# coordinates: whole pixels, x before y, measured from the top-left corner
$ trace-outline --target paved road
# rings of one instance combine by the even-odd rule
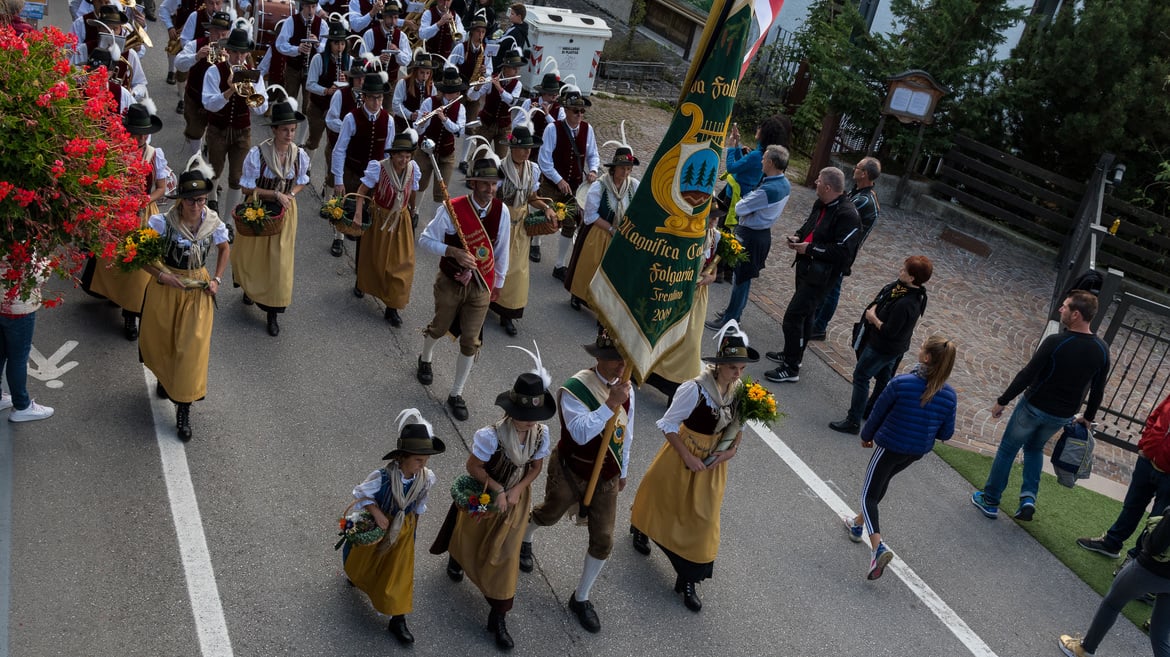
[[[225,290],[216,319],[207,400],[193,406],[194,440],[183,449],[173,438],[171,406],[153,403],[134,345],[121,338],[118,310],[64,285],[66,305],[40,313],[35,345],[46,356],[75,340],[62,361],[78,364],[52,382],[32,381],[33,395],[59,411],[52,420],[24,425],[0,424],[0,468],[11,468],[11,509],[0,508],[0,566],[10,545],[10,572],[0,573],[0,604],[9,599],[7,654],[20,656],[369,655],[398,651],[379,616],[343,579],[331,529],[351,487],[373,469],[394,441],[393,417],[405,406],[420,407],[450,448],[430,462],[444,486],[460,472],[472,431],[499,417],[491,403],[526,363],[503,345],[539,341],[554,378],[563,378],[589,361],[579,346],[592,335],[593,316],[572,311],[547,259],[533,271],[533,301],[516,340],[491,323],[485,329],[485,346],[466,393],[472,416],[466,424],[450,421],[442,405],[453,373],[455,346],[443,343],[436,354],[436,384],[427,390],[413,380],[413,365],[429,315],[435,261],[421,260],[404,328],[389,329],[376,302],[352,297],[352,259],[329,257],[329,230],[315,216],[317,200],[302,193],[295,298],[276,340],[265,334],[262,313],[239,303],[239,290]],[[823,427],[848,395],[846,382],[818,359],[810,357],[799,384],[775,387],[787,418],[772,435],[750,432],[732,468],[723,517],[723,541],[715,579],[701,587],[706,608],[696,616],[672,592],[673,575],[663,555],[639,556],[621,533],[637,482],[661,440],[651,423],[663,412],[665,398],[649,388],[640,392],[631,481],[619,509],[619,543],[592,595],[605,627],[600,635],[586,634],[563,608],[579,573],[585,542],[584,531],[565,522],[536,535],[537,572],[521,577],[516,607],[509,619],[519,655],[899,655],[1056,655],[1055,635],[1085,627],[1100,598],[1010,521],[987,522],[965,501],[971,487],[932,455],[897,480],[884,506],[887,536],[902,565],[921,578],[911,587],[891,573],[875,584],[864,581],[867,551],[847,541],[832,504],[855,506],[868,451]],[[419,523],[413,627],[418,655],[478,654],[495,650],[483,628],[487,606],[471,584],[452,584],[443,574],[443,561],[424,551],[441,522],[444,494],[437,491],[430,512]],[[147,67],[167,128],[157,144],[177,153],[179,126],[158,60]],[[1101,654],[1148,655],[1145,637],[1124,620],[1107,639]],[[757,348],[774,348],[778,333],[772,320],[753,306],[745,325]],[[781,456],[786,445],[807,467],[804,478]],[[923,586],[946,606],[941,621]],[[712,306],[725,302],[728,287],[715,287]],[[764,363],[748,369],[759,378]]]

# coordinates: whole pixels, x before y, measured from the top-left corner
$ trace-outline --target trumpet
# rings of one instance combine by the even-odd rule
[[[413,127],[417,128],[441,112],[443,112],[464,98],[462,94],[460,96],[439,108],[434,109],[427,113],[421,116],[413,123]]]
[[[208,44],[208,50],[207,61],[210,65],[214,65],[227,62],[228,58],[228,54],[219,40]]]
[[[264,96],[255,92],[255,88],[253,82],[249,80],[238,82],[233,82],[232,85],[236,94],[243,98],[248,107],[253,109],[262,106],[266,100]],[[251,71],[248,67],[241,65],[236,65],[231,68],[233,73],[241,71]]]

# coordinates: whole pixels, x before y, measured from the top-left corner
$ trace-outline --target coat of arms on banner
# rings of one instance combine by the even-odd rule
[[[667,214],[663,225],[655,231],[692,239],[705,236],[707,214],[719,167],[719,153],[721,152],[728,119],[711,126],[703,119],[703,108],[688,101],[680,107],[679,113],[690,118],[691,126],[675,146],[665,153],[654,170],[651,185],[655,200]]]

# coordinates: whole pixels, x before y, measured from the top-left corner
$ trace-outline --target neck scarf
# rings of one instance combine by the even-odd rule
[[[505,417],[493,425],[500,446],[509,462],[507,481],[500,481],[507,488],[512,488],[523,476],[525,467],[531,460],[539,446],[542,425],[538,424],[534,425],[523,438],[523,445],[521,439],[509,417]]]
[[[502,200],[509,206],[518,206],[525,202],[529,197],[533,179],[532,168],[527,161],[523,162],[519,170],[509,154],[501,166],[505,176],[505,181],[501,193]],[[514,223],[517,217],[512,217]]]
[[[289,145],[288,158],[284,161],[275,150],[274,140],[270,138],[259,145],[260,152],[266,167],[275,174],[276,179],[282,181],[293,178],[296,172],[299,157],[298,146],[294,143]]]
[[[221,222],[217,213],[209,209],[204,208],[202,219],[194,233],[188,227],[184,225],[180,217],[182,204],[181,200],[165,214],[165,218],[168,225],[174,233],[187,240],[191,245],[188,263],[194,268],[204,267],[205,254],[201,242],[208,239]]]
[[[726,395],[723,395],[715,378],[715,367],[708,367],[696,379],[701,391],[709,404],[717,413],[719,417],[716,424],[716,429],[714,433],[718,433],[733,421],[733,404],[738,383],[731,385]]]
[[[420,499],[429,489],[430,470],[424,467],[416,474],[408,491],[404,490],[405,484],[397,462],[392,462],[384,468],[388,476],[390,497],[389,501],[395,511],[386,535],[390,540],[382,539],[377,550],[382,551],[388,550],[398,541],[405,518],[405,510]],[[384,506],[381,510],[389,515],[391,509]]]
[[[627,176],[620,188],[616,187],[612,179],[610,172],[606,172],[600,178],[604,190],[610,199],[614,214],[612,223],[616,225],[624,215],[626,204],[632,191],[632,176]]]

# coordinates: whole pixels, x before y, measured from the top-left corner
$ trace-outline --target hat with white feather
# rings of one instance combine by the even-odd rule
[[[714,364],[729,363],[741,363],[758,362],[760,353],[748,346],[748,336],[740,328],[736,320],[729,320],[715,335],[714,340],[719,344],[719,348],[715,356],[702,358],[703,361]]]
[[[602,144],[602,149],[612,144],[617,145],[611,162],[603,163],[604,166],[611,168],[617,166],[637,166],[641,164],[634,154],[626,139],[624,128],[625,121],[623,119],[620,126],[621,141],[611,140],[607,141]]]
[[[433,436],[433,430],[431,424],[423,418],[420,412],[414,408],[409,408],[402,411],[396,420],[400,434],[395,449],[385,455],[382,460],[390,460],[411,455],[431,455],[440,454],[445,451],[445,444],[438,438]]]
[[[512,419],[522,421],[540,421],[550,419],[556,412],[555,400],[549,389],[551,382],[551,376],[542,364],[539,348],[534,341],[535,353],[522,347],[511,345],[507,346],[523,351],[533,358],[535,365],[534,369],[519,375],[511,389],[498,395],[495,403]]]
[[[192,198],[209,195],[213,190],[213,184],[214,172],[211,166],[204,160],[200,154],[196,154],[189,159],[185,169],[178,179],[178,184],[175,191],[167,196],[171,198]]]

